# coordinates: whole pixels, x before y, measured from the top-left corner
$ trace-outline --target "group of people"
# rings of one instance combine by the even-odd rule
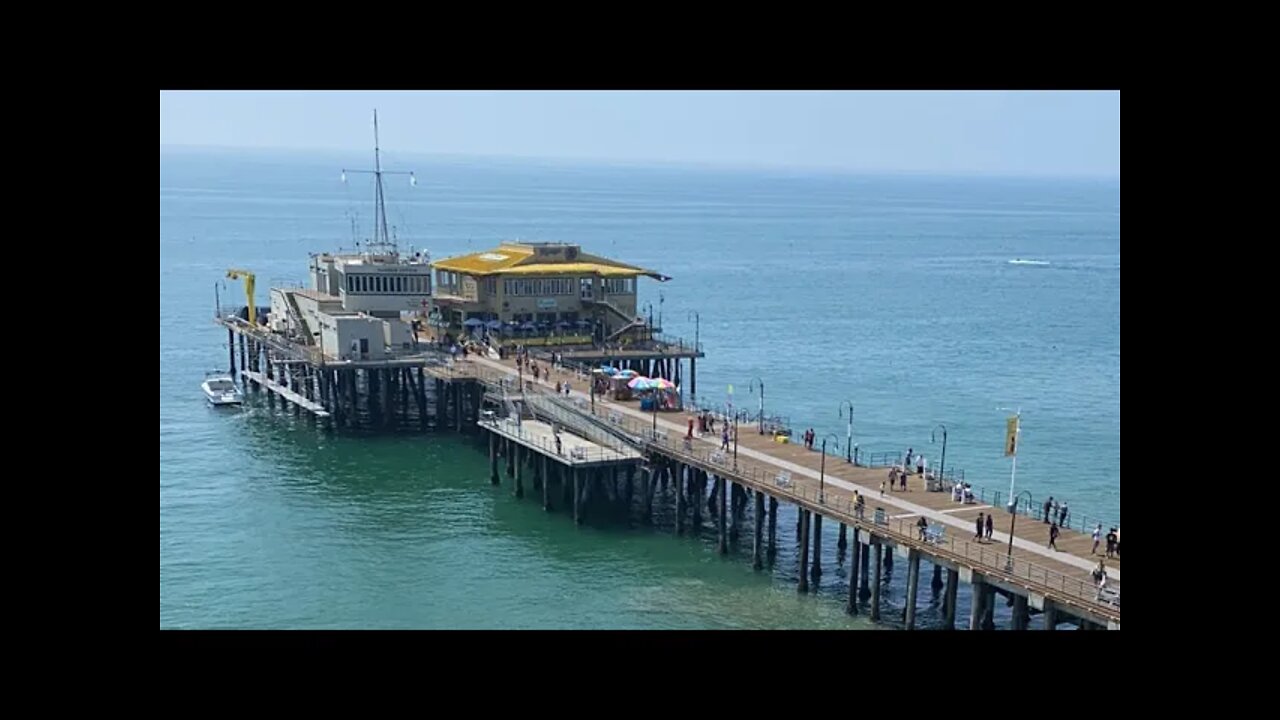
[[[1106,546],[1105,551],[1106,558],[1120,557],[1120,532],[1118,527],[1112,527],[1105,537]],[[1098,523],[1093,532],[1093,545],[1091,554],[1097,554],[1098,547],[1103,538],[1102,535],[1102,524]]]
[[[966,504],[972,504],[974,501],[974,494],[971,485],[966,482],[964,483],[955,483],[952,488],[952,499],[956,502],[962,502]]]
[[[981,543],[984,539],[988,541],[992,540],[994,529],[994,513],[990,513],[984,514],[980,512],[975,520],[975,540]]]
[[[802,433],[802,438],[804,445],[807,449],[812,450],[814,447],[816,435],[815,431],[811,427]]]
[[[1059,505],[1051,495],[1043,506],[1043,522],[1048,525],[1056,516],[1056,524],[1060,526],[1066,527],[1069,514],[1068,502],[1064,501]]]

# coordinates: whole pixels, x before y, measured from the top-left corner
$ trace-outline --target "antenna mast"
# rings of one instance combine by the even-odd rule
[[[375,209],[377,214],[375,220],[374,237],[368,245],[375,253],[397,255],[397,246],[395,238],[390,234],[386,217],[385,198],[382,178],[384,174],[395,175],[409,175],[411,185],[416,185],[416,178],[412,171],[382,171],[380,161],[380,142],[378,129],[377,112],[375,108],[373,116],[375,143],[375,168],[371,170],[353,170],[343,169],[343,178],[348,172],[353,173],[373,174],[375,178]]]

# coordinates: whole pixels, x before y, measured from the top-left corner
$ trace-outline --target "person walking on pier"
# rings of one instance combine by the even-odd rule
[[[721,450],[727,452],[730,448],[730,438],[728,425],[726,424],[722,431],[722,443]]]
[[[898,473],[898,469],[896,466],[890,468],[888,475],[888,486],[891,493],[897,483]],[[883,489],[883,482],[882,484],[882,491]]]
[[[1114,555],[1117,542],[1116,528],[1112,528],[1105,537],[1106,545],[1105,557],[1112,558]]]
[[[1102,526],[1099,522],[1092,533],[1093,544],[1091,552],[1091,555],[1096,555],[1097,550],[1101,540],[1102,532]]]
[[[985,536],[988,541],[992,540],[994,527],[993,522],[993,514],[987,514],[985,522]]]
[[[926,540],[926,533],[928,526],[927,520],[922,514],[917,523],[919,538],[922,542]]]
[[[975,521],[975,540],[981,542],[984,530],[984,515],[980,512]]]
[[[880,484],[880,496],[883,497],[885,493],[885,489],[886,485],[884,480],[882,480]]]
[[[907,472],[904,470],[900,475],[899,479],[900,483],[900,491],[907,491]]]
[[[553,429],[554,438],[556,450],[556,455],[562,455],[562,441],[557,429]]]
[[[923,477],[925,469],[925,460],[924,455],[920,454],[916,456],[916,470],[917,474]]]
[[[691,416],[688,421],[688,429],[686,437],[690,442],[693,438],[694,428],[694,420]]]
[[[1097,597],[1101,598],[1103,589],[1105,588],[1107,581],[1107,574],[1104,561],[1100,560],[1098,565],[1092,573],[1092,576],[1098,591]]]
[[[1050,523],[1050,516],[1051,510],[1053,506],[1053,498],[1051,495],[1046,501],[1043,507],[1044,513],[1043,521],[1046,525]]]
[[[1056,522],[1051,525],[1049,536],[1049,542],[1048,546],[1056,551],[1056,540],[1060,533],[1057,523]]]
[[[1064,499],[1059,511],[1058,524],[1062,527],[1067,527],[1066,523],[1069,515],[1068,504]]]
[[[855,491],[856,498],[855,503],[855,516],[860,520],[864,519],[865,503],[864,495],[863,497],[859,491]]]

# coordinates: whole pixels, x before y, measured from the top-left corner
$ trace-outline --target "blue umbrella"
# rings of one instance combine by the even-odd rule
[[[532,322],[526,322],[518,327],[520,329],[529,331],[537,329],[537,325]]]
[[[502,327],[502,323],[497,320],[491,320],[485,323],[486,327],[493,330],[497,330]]]
[[[484,325],[486,322],[478,318],[472,318],[467,320],[462,324],[466,327],[479,327]]]

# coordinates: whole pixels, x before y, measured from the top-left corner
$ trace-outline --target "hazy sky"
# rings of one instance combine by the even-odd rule
[[[371,145],[371,109],[378,108],[382,146],[397,152],[845,169],[849,170],[1027,175],[1120,176],[1120,92],[712,91],[552,91],[160,92],[160,144],[364,150]]]

